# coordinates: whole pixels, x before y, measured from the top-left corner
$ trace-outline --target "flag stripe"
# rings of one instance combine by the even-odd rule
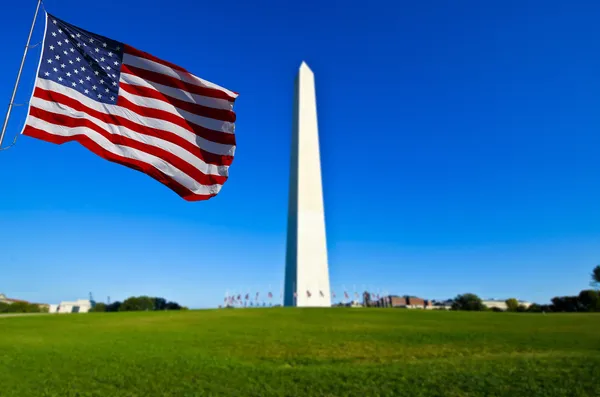
[[[124,64],[120,66],[123,73],[133,74],[140,77],[148,81],[176,88],[195,94],[207,97],[227,100],[230,101],[231,99],[227,94],[222,91],[210,88],[203,87],[188,83],[178,79],[165,75],[161,73],[147,70],[131,65]]]
[[[194,85],[222,92],[226,94],[229,101],[234,102],[238,95],[235,93],[217,85],[202,79],[186,71],[178,70],[171,67],[149,59],[125,53],[123,59],[124,64],[129,65],[150,71],[157,72]],[[220,93],[218,98],[221,98]]]
[[[187,72],[185,69],[175,64],[156,57],[146,52],[137,49],[128,45],[125,45],[124,50],[125,53],[144,58],[154,61],[158,63],[183,72]]]
[[[160,171],[148,164],[140,161],[121,157],[104,149],[85,135],[81,135],[77,137],[64,137],[54,135],[26,124],[23,134],[37,139],[56,144],[63,144],[69,142],[75,141],[82,145],[93,153],[104,159],[144,173],[163,184],[176,193],[186,201],[198,201],[207,200],[217,195],[215,194],[204,195],[192,193],[187,189],[174,180],[164,174]]]
[[[184,150],[178,149],[176,145],[157,139],[152,139],[150,143],[138,140],[139,135],[123,127],[106,124],[83,114],[75,116],[62,113],[60,108],[55,111],[49,111],[43,108],[37,107],[37,103],[32,103],[30,114],[35,117],[51,124],[59,124],[71,128],[86,127],[101,135],[107,140],[116,145],[130,147],[163,159],[183,171],[198,182],[206,185],[217,184],[222,184],[227,180],[228,172],[227,167],[220,167],[206,164],[196,157]],[[57,106],[47,101],[46,105]]]
[[[68,128],[48,123],[29,115],[29,121],[25,129],[24,134],[60,144],[72,141],[76,141],[103,158],[144,172],[171,188],[187,200],[191,201],[198,200],[204,200],[217,194],[220,189],[221,185],[206,186],[199,184],[182,172],[159,158],[132,148],[118,146],[109,142],[100,135],[87,128]]]
[[[233,160],[233,155],[221,155],[209,152],[197,146],[194,140],[190,142],[180,136],[170,132],[158,129],[143,126],[135,123],[123,117],[112,114],[107,114],[94,110],[75,100],[67,98],[61,103],[57,103],[56,98],[61,99],[61,94],[59,94],[37,88],[36,93],[31,102],[31,104],[39,108],[54,112],[58,109],[62,109],[70,115],[77,115],[81,117],[91,117],[99,123],[112,124],[110,125],[121,126],[125,129],[140,134],[138,140],[145,142],[153,141],[152,138],[158,138],[158,141],[164,141],[169,142],[192,154],[207,164],[229,166]],[[233,147],[225,147],[225,149],[229,148],[233,151]],[[155,144],[160,147],[160,142]]]
[[[90,99],[72,89],[65,87],[48,80],[40,79],[33,96],[65,104],[70,107],[93,115],[98,118],[103,118],[93,112],[99,112],[105,115],[109,120],[114,119],[108,123],[116,123],[115,116],[121,116],[118,122],[122,120],[128,120],[133,124],[137,124],[141,128],[128,127],[144,134],[144,127],[157,129],[175,134],[196,145],[200,145],[206,150],[216,154],[233,156],[235,150],[235,136],[229,134],[214,132],[204,137],[196,135],[194,132],[180,127],[169,122],[150,117],[143,117],[129,109],[115,105],[101,104]],[[227,142],[224,138],[228,138],[234,141],[233,143]],[[216,140],[221,137],[221,142]]]
[[[172,97],[154,89],[133,85],[121,81],[120,86],[121,90],[138,96],[156,99],[172,104],[177,108],[200,116],[212,118],[218,120],[233,122],[236,120],[236,115],[233,111],[215,108],[185,101]]]
[[[163,111],[168,113],[175,117],[179,118],[181,123],[184,123],[188,122],[213,131],[225,132],[231,134],[234,130],[234,124],[232,123],[205,117],[197,115],[187,111],[178,108],[164,101],[132,94],[124,90],[119,90],[119,97],[123,97],[133,104],[141,107],[147,109],[149,108],[153,112],[151,117],[158,116],[154,113],[157,111]],[[117,102],[118,106],[121,102]]]
[[[210,98],[205,96],[192,94],[186,91],[156,83],[150,83],[138,76],[121,71],[120,78],[120,85],[124,82],[131,85],[145,87],[162,93],[171,97],[179,99],[188,102],[217,109],[229,110],[233,110],[233,105],[231,102],[221,99]]]
[[[152,119],[159,120],[163,124],[169,124],[173,127],[179,127],[205,139],[215,142],[225,144],[235,145],[235,135],[232,133],[224,133],[219,131],[211,130],[191,122],[188,122],[184,119],[172,113],[158,109],[150,108],[138,105],[123,96],[120,95],[117,102],[117,107],[124,108],[133,112],[139,117],[147,119]]]

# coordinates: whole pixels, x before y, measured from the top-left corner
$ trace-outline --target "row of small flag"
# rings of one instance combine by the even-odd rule
[[[252,300],[249,293],[244,294],[246,295],[241,294],[233,295],[227,295],[224,299],[224,303],[229,304],[237,304],[250,301],[252,305]],[[367,292],[367,296],[372,300],[378,300],[382,297],[378,294],[372,293]],[[350,299],[350,295],[348,292],[344,291],[343,295],[345,300]],[[256,292],[254,299],[255,301],[259,301],[260,293]],[[312,298],[312,293],[308,289],[306,293],[307,298]],[[273,300],[273,294],[270,292],[268,292],[267,296],[269,300]],[[354,298],[359,300],[359,293],[354,291]],[[319,294],[321,297],[325,297],[325,294],[320,289]],[[336,298],[336,294],[332,291],[331,295],[333,300]],[[294,298],[298,298],[298,293],[296,290],[294,293]],[[283,299],[283,293],[280,294],[280,299]]]

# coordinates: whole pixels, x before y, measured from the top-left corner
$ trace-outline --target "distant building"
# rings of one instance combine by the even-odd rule
[[[90,311],[95,305],[95,301],[81,299],[72,302],[64,301],[57,305],[53,304],[49,305],[49,313],[58,313],[62,314],[67,313],[86,313]]]
[[[15,299],[8,298],[5,294],[1,293],[0,294],[0,303],[10,304],[18,302],[28,303],[27,301]]]
[[[8,298],[5,294],[1,293],[0,294],[0,303],[8,304],[21,303],[25,303],[30,305],[34,305],[38,306],[41,310],[48,308],[49,306],[48,304],[38,303],[31,303],[27,301],[23,300]]]
[[[429,309],[433,308],[432,302],[418,297],[412,296],[404,296],[388,295],[390,296],[385,296],[376,301],[370,301],[371,306],[380,307],[408,308],[411,309]]]
[[[507,310],[506,300],[490,299],[486,300],[481,301],[487,308],[491,309],[496,308],[502,310]],[[523,306],[528,309],[530,305],[531,307],[531,302],[524,301],[518,300],[518,304]]]
[[[483,300],[482,302],[487,308],[491,309],[496,308],[502,310],[506,310],[507,308],[506,302],[503,300],[489,299],[487,300]]]
[[[388,299],[388,303],[389,307],[405,307],[406,305],[406,300],[404,297],[394,296],[389,296]]]
[[[345,303],[347,302],[340,302],[339,306],[342,307],[363,307],[363,306],[360,302],[356,300],[352,300],[352,301]]]
[[[450,299],[443,301],[431,301],[432,307],[431,306],[432,309],[441,310],[450,310],[452,307],[453,301]]]

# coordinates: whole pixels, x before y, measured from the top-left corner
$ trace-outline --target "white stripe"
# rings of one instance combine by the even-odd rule
[[[226,144],[216,143],[198,136],[190,131],[170,122],[160,119],[145,117],[141,116],[130,110],[120,106],[101,103],[93,100],[82,94],[76,90],[59,84],[47,79],[38,78],[36,84],[37,87],[63,94],[94,110],[110,115],[115,115],[123,117],[141,126],[157,129],[170,132],[207,151],[216,154],[233,156],[235,152],[235,146]]]
[[[218,90],[225,93],[234,99],[238,97],[238,94],[218,85],[205,80],[190,73],[183,72],[161,64],[151,60],[125,53],[123,57],[123,64],[130,65],[150,71],[156,72],[199,86]]]
[[[91,129],[84,127],[73,128],[52,124],[32,116],[28,116],[27,125],[57,136],[71,137],[79,135],[83,135],[88,137],[99,146],[108,151],[119,156],[140,161],[150,165],[157,169],[189,190],[193,193],[201,195],[217,194],[222,186],[218,184],[207,186],[199,183],[180,170],[160,158],[139,150],[126,146],[116,145],[110,142],[104,137]]]
[[[219,166],[208,164],[182,147],[168,141],[158,138],[138,133],[120,125],[115,125],[106,123],[86,113],[75,110],[65,105],[34,97],[31,102],[31,106],[50,112],[80,119],[85,119],[90,121],[105,131],[113,135],[117,135],[127,137],[136,141],[166,150],[199,170],[203,173],[209,175],[213,175],[228,176],[228,166]]]
[[[124,97],[133,103],[140,106],[150,108],[166,111],[183,119],[205,128],[221,132],[230,133],[234,133],[235,128],[233,123],[214,119],[197,115],[181,109],[161,100],[135,95],[121,89],[118,95]]]
[[[187,91],[157,83],[150,83],[144,79],[135,75],[122,71],[120,75],[120,81],[133,85],[149,88],[157,91],[174,98],[188,102],[218,109],[233,110],[233,103],[223,99],[213,98],[187,92]]]

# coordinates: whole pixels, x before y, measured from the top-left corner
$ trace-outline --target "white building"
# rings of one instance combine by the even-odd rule
[[[344,303],[344,306],[349,307],[357,308],[358,307],[363,307],[363,306],[360,302],[356,300],[353,300],[347,303]]]
[[[442,310],[451,310],[452,308],[453,301],[450,299],[442,301],[440,301],[432,300],[432,309]]]
[[[503,310],[507,310],[506,300],[488,299],[489,300],[484,300],[482,301],[485,306],[491,309],[493,308],[497,308]],[[522,301],[518,300],[518,304],[523,306],[527,308],[532,305],[531,304],[530,302]]]
[[[26,301],[15,299],[8,298],[5,294],[1,293],[0,294],[0,303],[12,304],[18,302],[26,302]]]
[[[1,293],[0,294],[0,303],[4,303],[11,304],[13,303],[11,299],[10,301],[5,294]]]
[[[490,309],[495,308],[503,310],[506,310],[507,308],[506,302],[503,300],[490,299],[488,300],[483,300],[482,302],[486,307]]]
[[[60,314],[69,313],[87,313],[95,306],[95,302],[93,301],[83,299],[79,299],[79,300],[71,302],[67,301],[62,301],[59,305],[51,304],[49,308],[49,313],[62,313]]]

